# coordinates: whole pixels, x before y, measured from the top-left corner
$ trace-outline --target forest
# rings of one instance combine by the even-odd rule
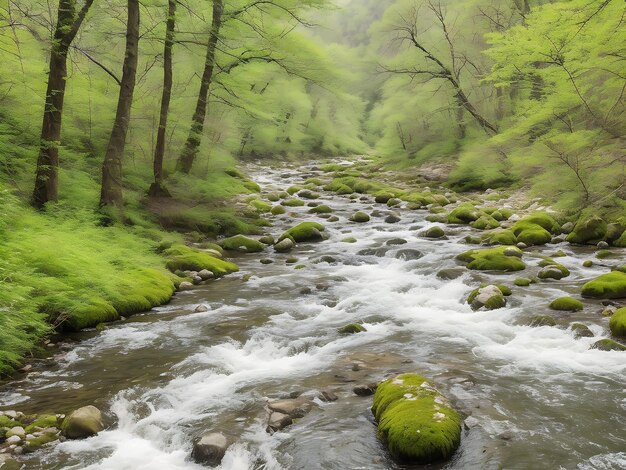
[[[342,403],[336,377],[359,383],[352,396],[375,396],[369,420],[378,424],[371,438],[359,429],[362,448],[345,441],[337,448],[366,459],[339,457],[334,468],[393,468],[392,460],[424,464],[458,457],[451,468],[624,468],[624,427],[615,398],[623,391],[626,281],[626,4],[615,0],[0,0],[0,417],[0,468],[189,468],[206,463],[231,468],[332,468],[316,461],[330,424],[313,421],[310,441],[267,440],[291,425],[301,433],[311,410]],[[458,392],[467,383],[482,387],[490,370],[499,370],[488,398],[520,419],[525,414],[506,400],[510,378],[521,372],[530,388],[515,391],[538,417],[547,411],[524,401],[534,392],[547,404],[562,386],[564,404],[578,408],[585,384],[595,383],[606,402],[587,412],[608,417],[613,430],[596,441],[588,435],[605,424],[591,420],[587,431],[549,413],[546,436],[567,428],[560,450],[548,448],[527,422],[517,422],[517,435],[482,416],[481,438],[460,402],[469,392]],[[434,403],[436,420],[409,426],[435,426],[433,442],[415,444],[393,432],[405,424],[401,408],[411,406],[406,394]],[[72,435],[71,418],[87,405],[105,410],[91,433]],[[284,395],[293,402],[269,402],[269,424],[244,404]],[[261,437],[229,429],[237,412],[241,423],[261,420]],[[494,328],[492,317],[468,318],[501,308],[509,315]],[[137,462],[127,458],[127,436],[138,440]],[[517,460],[526,446],[543,446],[533,460]],[[98,434],[90,451],[71,440]],[[447,374],[456,369],[476,377],[455,383]],[[206,434],[208,422],[215,417],[225,434]],[[289,392],[319,390],[315,403]],[[427,354],[449,349],[451,356],[439,362]],[[364,449],[384,443],[378,461]],[[510,447],[486,444],[484,432]],[[581,438],[590,445],[564,455]],[[164,431],[166,420],[175,420],[181,428]],[[538,385],[567,375],[566,384]],[[477,464],[477,446],[490,449]],[[286,389],[272,388],[283,379]]]

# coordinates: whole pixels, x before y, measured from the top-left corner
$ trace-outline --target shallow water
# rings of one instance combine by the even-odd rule
[[[330,205],[341,221],[329,224],[303,207],[275,219],[274,235],[304,219],[325,222],[330,239],[318,244],[301,244],[292,254],[237,255],[240,273],[180,294],[168,305],[111,326],[101,333],[78,334],[71,348],[57,350],[57,360],[0,389],[1,408],[33,412],[62,412],[92,403],[105,411],[109,430],[85,441],[69,441],[24,458],[28,469],[160,470],[202,468],[189,461],[192,437],[211,431],[225,432],[233,442],[223,462],[222,469],[398,469],[377,440],[370,410],[371,399],[352,395],[354,384],[374,382],[399,372],[418,372],[433,379],[465,415],[476,417],[479,426],[464,430],[462,445],[451,462],[426,468],[465,469],[626,469],[626,354],[587,349],[601,337],[607,337],[608,320],[600,316],[601,303],[587,300],[583,313],[554,313],[547,310],[550,299],[578,292],[583,281],[607,271],[607,267],[582,268],[582,260],[592,257],[592,249],[550,244],[535,253],[550,254],[562,248],[569,255],[558,260],[573,272],[569,278],[514,288],[506,309],[474,313],[464,301],[470,291],[482,282],[512,283],[514,279],[537,271],[538,258],[524,255],[530,267],[525,273],[494,275],[463,270],[460,278],[446,282],[435,275],[442,268],[460,267],[454,256],[469,247],[459,241],[473,229],[447,226],[448,240],[432,241],[418,237],[418,232],[434,224],[424,221],[426,211],[397,210],[403,219],[397,224],[384,224],[387,206],[326,194],[318,202]],[[283,432],[267,435],[265,401],[298,392],[312,396],[327,388],[336,392],[340,400],[330,404],[317,400],[318,408]],[[257,170],[258,181],[266,190],[282,190],[316,173],[313,167],[297,172]],[[546,313],[557,316],[561,328],[521,326],[529,316]],[[339,336],[336,329],[350,322],[363,322],[368,332],[347,337]],[[368,224],[353,224],[345,221],[355,210],[380,211]],[[576,339],[567,326],[573,322],[586,323],[597,337]],[[286,257],[295,255],[306,268],[299,270],[285,263]],[[425,256],[410,261],[398,251],[418,250]],[[211,307],[208,312],[192,313],[199,303]],[[406,245],[386,245],[393,238],[406,239]],[[333,255],[337,263],[319,262],[322,255]],[[354,245],[339,241],[349,235],[359,240]],[[274,258],[275,264],[261,265],[262,257]],[[616,251],[623,264],[625,250]],[[603,263],[618,264],[616,257]]]

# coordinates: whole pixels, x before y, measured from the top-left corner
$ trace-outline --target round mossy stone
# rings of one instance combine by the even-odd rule
[[[611,332],[613,336],[618,337],[626,338],[626,308],[620,308],[611,316],[609,325]]]
[[[567,237],[568,242],[576,244],[585,244],[591,242],[596,242],[605,238],[607,231],[607,224],[603,219],[596,215],[593,215],[589,217],[582,218],[578,221],[573,230]]]
[[[310,213],[319,214],[329,214],[333,212],[333,209],[326,205],[319,205],[309,210]]]
[[[281,205],[277,205],[273,207],[270,212],[274,215],[281,215],[286,213],[286,208]]]
[[[574,334],[574,337],[577,339],[584,337],[594,337],[594,335],[592,331],[585,325],[581,323],[575,323],[571,325],[571,329]]]
[[[445,232],[442,228],[438,226],[435,226],[430,228],[423,232],[422,233],[421,235],[426,238],[436,239],[441,238],[445,236]]]
[[[233,251],[240,251],[248,253],[258,253],[264,251],[266,247],[264,243],[241,235],[237,235],[232,237],[225,239],[220,242],[220,246],[226,250]]]
[[[589,260],[585,260],[583,263],[583,267],[584,267],[588,268],[593,266],[594,265],[593,261]]]
[[[367,331],[362,325],[353,323],[353,324],[346,325],[343,327],[339,328],[338,332],[341,334],[354,334],[363,332]]]
[[[303,222],[288,230],[280,237],[279,242],[287,238],[292,238],[296,242],[318,241],[324,239],[322,233],[325,229],[322,224],[314,222]]]
[[[461,418],[458,412],[454,410],[446,398],[425,378],[416,374],[403,374],[380,383],[376,389],[372,410],[378,423],[378,436],[386,443],[392,458],[405,463],[425,464],[447,460],[451,457],[460,444],[461,434]]]
[[[473,270],[511,271],[518,271],[523,270],[527,267],[520,258],[516,256],[512,256],[514,249],[516,255],[521,254],[521,250],[514,247],[501,246],[499,247],[481,250],[471,250],[457,256],[458,260],[468,263],[467,268]]]
[[[600,276],[593,280],[586,283],[582,288],[582,293],[583,297],[587,297],[603,299],[609,299],[626,298],[626,273],[619,271],[614,271]]]
[[[363,212],[359,211],[352,215],[349,220],[353,222],[360,223],[365,223],[370,221],[370,216],[367,214]]]
[[[553,310],[564,311],[580,311],[584,309],[584,304],[580,301],[576,299],[569,297],[561,297],[551,302],[549,307]]]
[[[531,280],[526,278],[516,278],[514,282],[515,285],[521,287],[526,287],[530,285],[531,284]]]

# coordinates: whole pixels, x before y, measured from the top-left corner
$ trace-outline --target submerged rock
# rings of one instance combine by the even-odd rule
[[[399,222],[401,219],[402,218],[398,215],[394,213],[392,213],[385,218],[385,222],[391,224]]]
[[[594,337],[594,335],[592,331],[585,325],[581,323],[575,323],[571,325],[571,329],[574,334],[574,337],[577,339],[584,337]]]
[[[362,325],[354,323],[352,323],[338,329],[339,334],[353,334],[368,331]]]
[[[626,351],[626,346],[613,340],[609,339],[603,339],[594,343],[589,349],[597,349],[603,351]]]
[[[420,235],[426,238],[436,239],[441,238],[445,236],[445,232],[442,228],[438,226],[434,226],[421,233]]]
[[[390,453],[394,459],[405,463],[426,464],[450,459],[460,443],[461,435],[461,417],[451,406],[447,399],[422,376],[415,374],[403,374],[380,383],[376,391],[372,411],[378,423],[378,436],[386,443]]]
[[[210,433],[202,436],[194,441],[192,453],[191,455],[193,460],[198,463],[211,466],[216,466],[220,465],[229,445],[226,437],[220,433]]]
[[[529,319],[526,323],[528,326],[535,327],[549,326],[551,327],[558,326],[555,318],[549,315],[535,315]]]
[[[61,428],[64,436],[70,439],[80,439],[90,437],[105,429],[102,420],[102,415],[99,409],[91,405],[89,405],[76,410],[66,417],[62,424]]]
[[[411,261],[419,259],[423,257],[423,253],[417,250],[413,249],[401,249],[396,252],[395,258],[406,261]]]

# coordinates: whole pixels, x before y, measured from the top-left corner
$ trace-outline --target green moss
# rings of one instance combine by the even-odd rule
[[[499,227],[500,223],[496,219],[492,217],[487,215],[482,215],[479,219],[469,224],[474,228],[480,230],[491,230]]]
[[[24,428],[27,434],[37,431],[36,427],[37,428],[41,428],[58,427],[58,421],[56,415],[41,415],[36,418],[33,422]]]
[[[556,299],[550,303],[550,308],[554,310],[563,311],[580,311],[584,309],[584,304],[580,301],[576,299],[569,297],[563,297]]]
[[[589,349],[597,349],[603,351],[626,351],[626,346],[613,340],[609,339],[603,339],[594,343]]]
[[[521,287],[526,287],[530,285],[531,284],[531,280],[526,278],[516,278],[514,282],[515,285]]]
[[[436,239],[441,238],[445,236],[445,232],[442,228],[438,226],[434,226],[425,231],[421,234],[422,236],[427,238]]]
[[[357,243],[357,239],[353,237],[347,237],[341,240],[344,243],[351,243],[349,244]]]
[[[390,454],[396,459],[403,462],[424,464],[449,459],[461,442],[461,417],[450,405],[446,399],[423,377],[416,374],[404,374],[381,383],[376,390],[372,410],[378,422],[378,436],[387,443]]]
[[[505,285],[501,284],[498,284],[496,285],[501,292],[503,296],[507,296],[507,297],[512,295],[512,291],[511,288]]]
[[[560,226],[558,222],[550,215],[546,213],[542,212],[536,212],[527,217],[523,218],[514,225],[521,223],[523,225],[537,225],[541,227],[551,233],[556,234],[560,232]]]
[[[23,447],[25,453],[29,453],[34,452],[38,450],[42,447],[47,444],[58,440],[59,438],[56,434],[50,432],[34,438],[26,440],[26,441]]]
[[[340,328],[339,328],[338,332],[341,334],[354,334],[367,331],[362,325],[353,323],[354,324],[349,324]]]
[[[0,428],[12,428],[16,426],[21,426],[21,423],[18,422],[4,415],[0,415]]]
[[[501,247],[479,250],[471,250],[457,256],[457,259],[469,263],[467,267],[473,270],[513,271],[525,270],[526,266],[520,258],[516,256],[507,256],[504,254],[505,250],[513,250],[521,254],[521,250],[514,247],[501,246]]]
[[[259,199],[253,199],[249,204],[259,211],[259,212],[264,213],[270,212],[272,208],[271,204],[266,202]]]
[[[287,193],[290,195],[294,195],[295,194],[303,189],[301,186],[292,186],[287,189]]]
[[[614,253],[610,250],[608,250],[604,249],[606,250],[599,250],[596,254],[596,258],[601,259],[605,259],[611,257]]]
[[[221,247],[226,250],[237,251],[241,251],[249,253],[258,253],[264,251],[266,247],[262,242],[246,237],[242,235],[236,235],[236,236],[225,239],[220,242]]]
[[[304,206],[305,202],[299,199],[287,199],[283,200],[282,205],[286,207],[297,207]]]
[[[233,263],[219,259],[207,253],[192,249],[183,245],[177,245],[165,251],[169,257],[165,266],[172,272],[179,271],[185,271],[189,270],[198,271],[205,269],[209,270],[217,277],[236,272],[240,269]]]
[[[517,242],[525,243],[527,246],[542,245],[550,242],[552,238],[551,233],[539,225],[527,222],[523,220],[517,222],[512,228],[512,232],[517,238]]]
[[[270,212],[274,215],[281,215],[286,213],[286,208],[281,205],[277,205],[273,207],[272,208]]]
[[[323,239],[322,233],[325,229],[322,224],[315,222],[303,222],[283,233],[279,240],[280,241],[286,238],[291,237],[295,242],[318,241]]]
[[[448,216],[448,223],[457,224],[468,224],[472,222],[476,221],[484,214],[470,203],[464,203],[459,206],[452,211]]]
[[[626,298],[626,273],[615,271],[603,275],[593,280],[586,283],[582,288],[582,295],[585,297],[608,299]]]
[[[570,271],[564,266],[551,260],[547,259],[540,263],[540,266],[546,266],[538,274],[538,279],[554,279],[559,280],[566,277],[570,276]]]
[[[333,212],[333,209],[326,205],[319,205],[309,210],[310,213],[319,214],[328,214]]]
[[[585,260],[583,263],[583,267],[584,267],[588,268],[593,266],[594,265],[593,261],[589,260]]]
[[[581,323],[573,323],[570,328],[574,334],[574,337],[577,339],[584,337],[594,337],[594,335],[592,331],[585,325]]]
[[[576,244],[597,243],[605,238],[607,231],[607,223],[601,218],[595,215],[588,217],[584,217],[579,220],[571,233],[567,237],[568,242]]]
[[[626,230],[618,239],[613,242],[613,245],[617,247],[626,247]]]
[[[488,244],[496,245],[508,245],[512,246],[517,243],[517,239],[511,230],[505,229],[501,230],[496,230],[484,235],[486,235],[485,240]]]
[[[611,316],[609,325],[612,335],[618,337],[626,337],[626,308],[620,308]]]
[[[370,216],[367,214],[363,212],[359,211],[352,215],[349,220],[353,222],[360,223],[365,223],[370,221]]]

